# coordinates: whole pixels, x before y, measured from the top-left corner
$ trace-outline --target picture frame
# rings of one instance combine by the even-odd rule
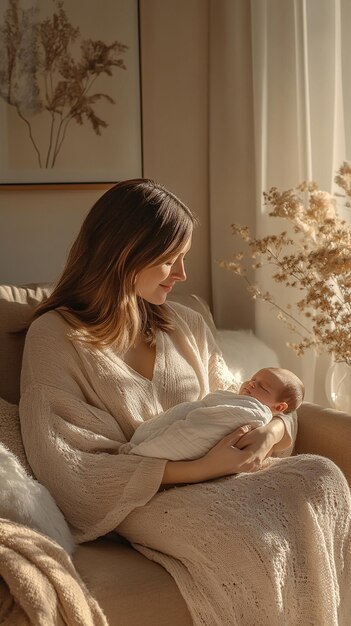
[[[107,188],[119,180],[141,177],[143,169],[139,23],[139,0],[74,0],[15,0],[2,0],[0,4],[0,189],[38,189],[43,188],[64,189]]]

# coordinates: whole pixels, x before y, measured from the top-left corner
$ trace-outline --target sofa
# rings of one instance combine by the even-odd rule
[[[92,595],[98,602],[111,626],[191,626],[191,619],[184,601],[173,579],[161,566],[149,560],[134,550],[121,538],[116,535],[109,536],[78,546],[72,558],[76,569]],[[16,451],[24,464],[26,464],[25,454],[20,439],[20,428],[16,406],[18,402],[21,361],[24,341],[24,333],[15,332],[26,326],[32,308],[51,291],[48,285],[27,285],[22,287],[10,286],[0,286],[0,397],[8,403],[7,419],[3,412],[0,427],[0,440],[9,445],[9,431],[16,434]],[[330,458],[339,466],[351,484],[351,457],[350,452],[351,430],[351,415],[309,403],[304,403],[298,411],[298,434],[293,454],[306,453],[319,454]],[[171,298],[190,306],[202,314],[216,336],[229,366],[235,374],[239,372],[243,376],[266,365],[278,365],[277,355],[249,331],[216,330],[208,305],[196,295],[178,294]]]

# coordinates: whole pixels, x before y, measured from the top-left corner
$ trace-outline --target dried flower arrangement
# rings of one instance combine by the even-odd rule
[[[80,29],[71,25],[65,12],[63,0],[53,0],[53,12],[51,16],[40,21],[37,15],[36,3],[25,3],[25,8],[21,8],[19,0],[9,0],[0,29],[0,97],[4,99],[8,105],[13,106],[19,118],[26,124],[29,138],[36,155],[39,168],[53,168],[56,164],[59,153],[66,138],[69,127],[72,122],[82,125],[88,123],[97,135],[101,135],[101,130],[108,126],[107,122],[99,117],[94,108],[101,99],[114,105],[114,100],[110,95],[96,91],[92,93],[100,76],[104,74],[111,77],[113,68],[126,69],[123,57],[129,47],[115,40],[109,45],[100,40],[84,39],[80,41]],[[33,130],[33,118],[38,115],[43,116],[46,126],[45,145],[41,145]]]
[[[275,186],[264,194],[264,205],[270,209],[269,216],[282,218],[291,224],[294,234],[289,235],[286,231],[260,238],[253,238],[246,226],[232,225],[233,234],[240,237],[247,246],[246,253],[235,253],[230,261],[222,261],[221,265],[243,278],[252,297],[266,301],[278,312],[278,316],[297,336],[297,341],[288,344],[300,356],[304,354],[306,349],[313,347],[319,352],[323,351],[333,355],[335,360],[351,364],[351,227],[338,213],[338,203],[349,209],[351,198],[351,163],[345,161],[339,169],[334,181],[342,191],[333,195],[319,189],[315,182],[303,182],[295,188],[280,192]],[[294,300],[284,307],[267,291],[263,290],[249,279],[245,265],[246,258],[251,258],[251,266],[256,270],[266,266],[270,271],[272,280],[290,288]]]

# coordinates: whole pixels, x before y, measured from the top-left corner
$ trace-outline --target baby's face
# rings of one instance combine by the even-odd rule
[[[281,380],[270,369],[261,369],[248,380],[243,382],[239,391],[240,394],[250,396],[258,400],[263,404],[269,407],[273,413],[277,412],[279,404],[279,400],[284,389],[284,386]]]

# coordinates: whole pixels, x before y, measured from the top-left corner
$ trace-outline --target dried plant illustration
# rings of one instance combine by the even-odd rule
[[[123,57],[129,47],[116,40],[109,45],[100,40],[82,39],[80,35],[80,29],[70,24],[65,11],[63,0],[53,0],[53,12],[51,16],[40,20],[35,6],[22,8],[19,0],[9,0],[0,29],[0,95],[16,112],[25,125],[40,168],[53,168],[57,163],[57,159],[70,126],[74,122],[80,125],[88,124],[97,135],[101,135],[101,130],[107,128],[107,122],[98,116],[94,107],[102,99],[114,105],[114,99],[108,94],[94,90],[99,77],[104,74],[112,78],[114,68],[127,70]],[[45,116],[47,127],[44,147],[35,135],[33,121],[36,116]]]
[[[247,227],[233,224],[232,230],[246,245],[245,252],[234,254],[230,261],[222,261],[221,265],[243,278],[252,297],[268,302],[277,312],[279,317],[295,334],[297,341],[288,344],[300,356],[304,354],[306,349],[313,347],[319,352],[324,351],[334,356],[335,361],[343,361],[351,365],[351,226],[341,216],[341,212],[350,209],[351,191],[351,163],[344,162],[338,170],[335,181],[342,191],[333,195],[319,189],[315,182],[303,182],[295,188],[284,191],[273,188],[263,194],[265,206],[270,209],[269,216],[286,220],[292,227],[290,236],[286,230],[279,233],[259,238],[252,237]],[[291,301],[285,307],[268,291],[264,290],[248,278],[247,260],[254,270],[265,268],[272,280],[289,288]]]

